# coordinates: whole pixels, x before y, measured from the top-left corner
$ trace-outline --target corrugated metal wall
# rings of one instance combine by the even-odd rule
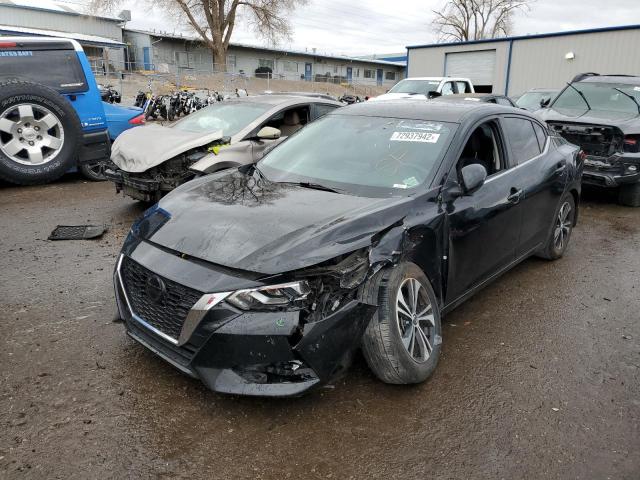
[[[640,29],[636,30],[617,31],[523,40],[514,42],[513,49],[509,94],[519,94],[531,88],[540,87],[561,88],[577,74],[585,72],[631,74],[640,75]],[[575,59],[567,60],[564,56],[571,51],[575,54]]]
[[[629,74],[640,75],[640,29],[631,29],[538,38],[530,38],[513,41],[508,89],[508,95],[517,95],[532,88],[561,88],[577,74],[587,72]],[[445,58],[447,53],[496,49],[496,61],[493,93],[505,93],[509,53],[509,40],[495,42],[488,42],[469,45],[458,45],[409,49],[408,54],[408,76],[443,76],[445,69]],[[576,57],[572,60],[568,60],[564,57],[571,51]]]

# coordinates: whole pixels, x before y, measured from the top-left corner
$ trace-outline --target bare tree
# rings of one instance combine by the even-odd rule
[[[435,18],[432,24],[439,37],[439,41],[463,41],[478,40],[506,36],[511,33],[513,15],[518,10],[529,9],[529,5],[535,0],[449,0],[442,11],[433,11]]]
[[[298,6],[306,4],[309,0],[147,0],[152,4],[162,9],[170,16],[174,18],[176,14],[186,20],[187,25],[195,31],[202,40],[212,51],[215,70],[225,70],[227,50],[237,21],[241,19],[246,21],[253,27],[257,34],[273,43],[284,38],[291,38],[291,25],[287,16]],[[91,9],[95,11],[102,11],[115,8],[123,0],[92,0]]]

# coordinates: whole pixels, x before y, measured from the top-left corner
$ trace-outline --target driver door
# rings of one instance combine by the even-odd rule
[[[519,240],[521,211],[519,207],[519,198],[515,195],[514,174],[508,159],[505,138],[496,118],[479,124],[472,130],[460,155],[452,175],[455,186],[460,187],[460,169],[475,162],[483,165],[489,174],[483,185],[475,191],[453,199],[447,206],[449,222],[449,233],[448,278],[446,304],[452,304],[474,288],[483,283],[515,260],[516,247]]]

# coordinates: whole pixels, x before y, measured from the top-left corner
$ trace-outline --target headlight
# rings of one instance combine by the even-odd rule
[[[251,289],[238,290],[229,296],[226,301],[243,310],[270,310],[290,306],[295,307],[297,302],[304,301],[311,291],[307,281],[300,281],[283,284],[273,285]]]

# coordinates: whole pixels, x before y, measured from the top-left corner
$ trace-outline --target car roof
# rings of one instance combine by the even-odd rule
[[[592,75],[594,76],[589,76],[582,79],[575,83],[619,83],[623,84],[636,85],[640,86],[640,77],[628,75]]]
[[[539,92],[537,93],[544,92],[559,92],[560,90],[556,88],[533,88],[524,92],[524,93],[528,93]]]
[[[325,99],[330,100],[337,100],[327,93],[303,92],[280,92],[266,91],[262,94],[266,95],[287,96],[317,98]]]
[[[403,80],[411,80],[432,81],[453,80],[460,80],[469,81],[469,79],[468,78],[456,77],[408,77]]]
[[[343,105],[335,100],[319,97],[285,94],[279,95],[263,94],[244,97],[234,98],[224,101],[229,102],[258,103],[275,106],[285,106],[288,104],[294,105],[300,103],[317,103],[332,104],[340,106]]]
[[[522,110],[511,107],[481,102],[470,102],[462,100],[446,102],[436,102],[429,100],[420,100],[404,99],[399,101],[391,100],[380,102],[363,102],[340,108],[329,114],[334,115],[372,116],[448,122],[455,123],[460,123],[472,116],[481,116],[486,114],[509,113],[516,111],[521,114],[533,117]]]
[[[440,96],[435,98],[435,100],[447,100],[445,99],[454,100],[463,100],[468,98],[473,99],[498,98],[507,98],[505,95],[489,93],[460,93],[458,94],[452,94]]]
[[[83,51],[83,50],[79,43],[72,39],[57,37],[31,36],[0,36],[0,42],[5,43],[15,43],[19,46],[22,44],[60,44],[64,43],[71,44],[76,51]]]

